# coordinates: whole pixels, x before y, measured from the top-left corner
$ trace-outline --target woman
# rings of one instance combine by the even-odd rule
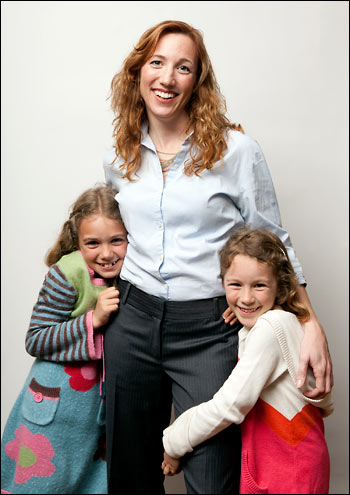
[[[227,325],[221,315],[227,305],[220,280],[218,253],[233,230],[244,225],[266,228],[276,233],[285,244],[300,284],[299,295],[311,313],[311,320],[306,324],[298,379],[303,383],[308,362],[313,367],[317,386],[309,395],[313,397],[329,392],[332,385],[331,363],[325,336],[308,299],[301,267],[286,231],[282,229],[275,193],[268,169],[259,146],[225,117],[225,107],[200,32],[181,21],[165,21],[145,32],[112,81],[112,107],[116,115],[114,122],[115,151],[105,157],[105,179],[119,191],[116,196],[129,237],[129,244],[121,275],[121,309],[107,327],[105,337],[107,416],[107,456],[110,493],[164,493],[162,471],[162,430],[168,425],[172,401],[177,416],[189,407],[209,399],[228,377],[237,360],[237,333],[241,325]],[[231,493],[238,491],[240,467],[240,432],[234,425],[197,448],[182,461],[188,493]]]

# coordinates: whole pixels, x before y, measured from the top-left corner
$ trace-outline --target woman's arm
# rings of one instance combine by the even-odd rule
[[[239,210],[240,214],[244,221],[245,225],[251,228],[261,228],[266,229],[276,234],[284,244],[287,250],[290,260],[299,283],[302,284],[306,283],[302,270],[301,264],[297,257],[288,232],[283,228],[277,199],[271,175],[261,149],[257,142],[246,136],[239,150],[239,158],[234,167],[229,167],[232,172],[232,200]]]
[[[272,180],[264,157],[258,144],[248,138],[246,146],[242,151],[239,166],[235,168],[239,173],[236,182],[240,185],[239,194],[234,199],[246,224],[253,228],[265,228],[277,234],[285,245],[299,283],[305,283],[300,262],[297,258],[288,233],[282,228],[279,208]],[[310,321],[304,325],[305,335],[301,346],[300,361],[297,386],[301,387],[305,381],[308,364],[312,368],[316,381],[316,388],[306,394],[311,398],[319,399],[329,393],[333,384],[332,364],[324,331],[313,310],[304,286],[300,285],[298,292],[301,300],[309,310],[311,316]]]
[[[298,291],[298,295],[300,300],[308,309],[310,313],[310,320],[303,325],[305,334],[301,344],[300,361],[297,377],[297,385],[299,389],[305,382],[308,365],[312,368],[316,381],[316,388],[304,394],[312,399],[320,399],[330,392],[333,385],[333,378],[332,363],[324,330],[317,318],[314,312],[306,290],[304,286],[299,286]]]

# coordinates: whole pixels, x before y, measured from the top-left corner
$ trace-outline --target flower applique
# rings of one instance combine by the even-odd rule
[[[95,384],[99,382],[99,378],[97,366],[97,363],[93,361],[82,365],[80,364],[65,366],[64,371],[70,376],[69,383],[72,389],[78,391],[82,391],[82,392],[90,390]]]
[[[5,446],[5,453],[11,458],[16,460],[16,465],[15,482],[19,484],[24,483],[34,476],[41,477],[52,475],[55,471],[55,466],[50,460],[55,454],[52,444],[46,436],[40,433],[36,433],[32,434],[26,426],[22,425],[15,432],[16,439],[8,442]]]

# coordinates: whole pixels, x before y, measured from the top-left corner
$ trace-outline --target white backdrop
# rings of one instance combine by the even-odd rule
[[[269,165],[279,200],[283,223],[290,234],[308,281],[308,292],[317,314],[326,329],[334,365],[336,411],[325,423],[332,464],[331,493],[348,493],[348,125],[348,1],[311,2],[171,1],[93,1],[87,2],[41,1],[2,1],[2,374],[2,428],[33,361],[24,350],[24,339],[33,306],[45,274],[44,255],[55,239],[71,204],[82,191],[103,180],[102,159],[104,152],[111,146],[112,116],[107,99],[111,79],[142,33],[151,26],[165,19],[176,19],[188,22],[201,30],[222,92],[226,96],[229,118],[242,124],[246,132],[259,142]],[[184,493],[181,478],[177,477],[167,484],[168,493]]]

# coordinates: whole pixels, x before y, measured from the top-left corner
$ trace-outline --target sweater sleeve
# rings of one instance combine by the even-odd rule
[[[92,322],[92,310],[72,319],[70,316],[77,298],[77,293],[62,271],[57,265],[53,265],[47,274],[32,313],[30,324],[26,337],[25,345],[28,353],[35,357],[51,361],[64,362],[86,361],[100,359],[102,351],[100,341],[101,335],[94,336]]]
[[[257,401],[263,389],[268,386],[286,371],[286,368],[277,339],[273,330],[269,324],[258,322],[249,333],[244,352],[231,374],[217,393],[208,401],[191,408],[179,416],[173,424],[164,430],[163,443],[166,452],[171,456],[177,458],[182,456],[186,453],[192,451],[194,447],[215,435],[233,423],[240,424]]]

